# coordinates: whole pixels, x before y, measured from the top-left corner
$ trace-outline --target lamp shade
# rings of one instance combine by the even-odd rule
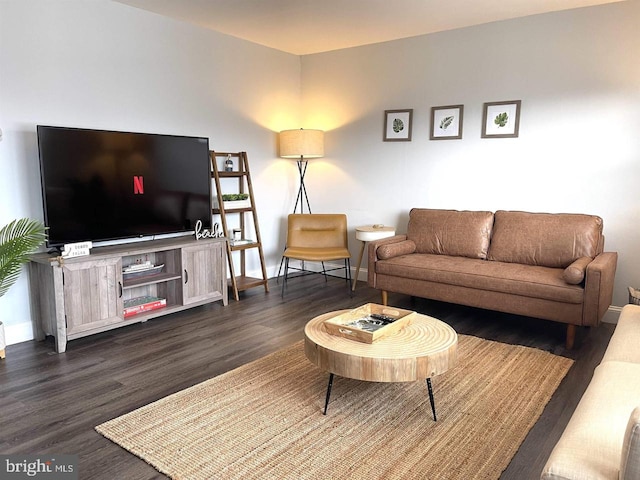
[[[279,135],[280,143],[280,157],[285,158],[319,158],[324,156],[324,132],[320,130],[315,130],[298,129],[294,130],[289,130],[281,131]]]

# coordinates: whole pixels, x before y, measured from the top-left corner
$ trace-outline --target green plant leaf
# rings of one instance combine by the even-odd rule
[[[505,127],[508,121],[508,113],[504,112],[497,115],[494,120],[494,123],[500,127]]]
[[[222,200],[225,201],[230,201],[245,200],[250,196],[246,193],[240,193],[238,194],[223,194],[222,196]]]
[[[393,127],[392,127],[394,132],[397,133],[402,132],[400,131],[404,130],[404,124],[402,120],[398,118],[395,118],[393,121]]]
[[[29,261],[29,255],[45,242],[46,238],[46,229],[41,222],[26,218],[14,220],[0,229],[0,296],[1,298],[18,279],[21,271],[21,266]]]

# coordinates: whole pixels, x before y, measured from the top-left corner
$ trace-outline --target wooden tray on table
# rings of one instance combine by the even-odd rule
[[[416,312],[383,305],[370,303],[323,321],[325,328],[330,334],[370,344],[386,336],[393,334],[412,322]]]

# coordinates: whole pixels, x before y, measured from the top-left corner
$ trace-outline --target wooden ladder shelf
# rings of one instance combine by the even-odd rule
[[[227,256],[230,274],[230,284],[235,300],[239,301],[239,292],[263,285],[267,293],[269,289],[259,225],[248,160],[246,152],[233,153],[210,151],[212,170],[212,177],[215,183],[215,196],[218,203],[214,202],[212,213],[220,216],[223,233],[227,240]],[[248,204],[236,206],[231,202],[223,200],[222,179],[231,179],[231,183],[237,190],[229,193],[248,194]],[[246,253],[252,250],[257,250],[261,266],[262,278],[250,277],[246,275]],[[237,222],[241,235],[241,241],[234,241],[233,234],[229,229],[228,223],[229,217],[235,215],[239,217]],[[238,252],[240,259],[240,274],[236,275],[232,252]],[[250,232],[250,226],[246,218],[249,214],[251,216],[255,238],[248,240]],[[233,164],[233,170],[227,171],[224,166],[226,160],[231,160]],[[234,178],[238,183],[233,182]]]

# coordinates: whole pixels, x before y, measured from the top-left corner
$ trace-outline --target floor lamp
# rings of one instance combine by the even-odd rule
[[[324,156],[324,132],[320,130],[307,130],[301,129],[281,131],[279,135],[280,149],[280,157],[297,160],[300,181],[296,202],[293,211],[295,215],[299,203],[300,207],[300,213],[304,215],[304,200],[306,202],[309,215],[311,211],[304,180],[308,163],[308,159],[316,158],[320,158]],[[278,272],[278,279],[281,273],[284,257],[282,257]],[[304,262],[301,267],[304,269]]]
[[[300,178],[300,184],[293,212],[295,214],[300,203],[300,213],[304,213],[304,202],[306,201],[308,213],[312,213],[310,207],[304,180],[309,159],[324,157],[324,132],[320,130],[312,130],[298,129],[296,130],[287,130],[280,132],[279,136],[280,142],[280,157],[292,159],[296,159]]]

